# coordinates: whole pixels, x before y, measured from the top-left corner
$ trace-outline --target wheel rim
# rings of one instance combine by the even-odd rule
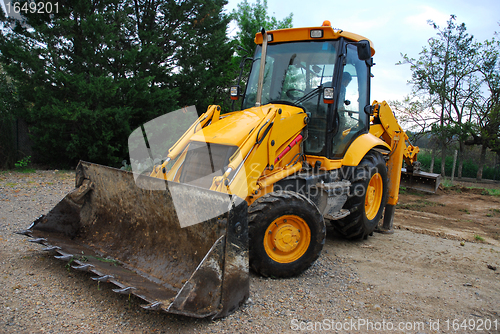
[[[273,221],[266,230],[264,240],[264,247],[268,256],[275,261],[281,263],[290,263],[295,261],[305,254],[310,244],[311,234],[310,229],[304,219],[294,215],[284,215]]]
[[[383,186],[382,177],[379,173],[375,173],[371,178],[369,182],[366,190],[365,203],[365,213],[368,220],[371,220],[375,218],[380,208],[382,200],[383,192]]]

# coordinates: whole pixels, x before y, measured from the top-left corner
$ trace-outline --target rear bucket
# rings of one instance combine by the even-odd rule
[[[421,191],[432,193],[436,193],[440,183],[441,179],[441,175],[439,174],[430,173],[418,171],[410,172],[407,171],[406,168],[402,168],[401,179],[400,185],[409,188]]]
[[[143,176],[139,181],[148,186],[137,186],[132,173],[81,161],[76,170],[76,189],[67,195],[47,214],[40,217],[26,231],[18,232],[33,237],[30,241],[40,243],[46,246],[45,250],[58,252],[57,258],[69,261],[74,269],[89,271],[97,275],[92,279],[114,283],[118,288],[116,293],[133,294],[148,303],[143,308],[200,318],[208,317],[217,318],[226,316],[235,310],[249,297],[247,203],[240,198],[196,187]],[[165,190],[147,190],[143,188]]]

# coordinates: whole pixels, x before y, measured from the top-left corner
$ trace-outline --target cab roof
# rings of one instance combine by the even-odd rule
[[[332,27],[329,21],[324,21],[322,26],[318,27],[312,27],[294,28],[274,30],[267,32],[268,36],[270,35],[273,37],[268,37],[268,43],[271,44],[283,42],[318,40],[329,40],[336,39],[343,37],[354,42],[358,42],[362,40],[368,40],[370,44],[371,54],[372,56],[376,53],[372,41],[360,35],[338,29],[332,28]],[[258,44],[262,44],[263,38],[261,31],[255,35],[254,43]],[[312,36],[319,36],[317,37],[310,37]]]

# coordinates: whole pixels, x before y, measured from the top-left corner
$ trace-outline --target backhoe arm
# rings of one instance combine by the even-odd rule
[[[376,100],[373,104],[374,108],[372,123],[374,123],[370,128],[370,132],[378,137],[380,137],[392,148],[387,162],[388,176],[388,190],[389,194],[387,203],[385,209],[382,231],[391,233],[393,224],[394,212],[398,201],[399,193],[399,189],[401,178],[401,169],[404,160],[412,164],[413,160],[416,160],[416,155],[418,148],[411,145],[407,146],[408,137],[401,127],[398,123],[392,111],[389,106],[385,101],[379,104]]]
[[[389,105],[384,100],[381,104],[374,100],[373,104],[374,108],[373,110],[372,123],[370,127],[370,133],[382,139],[392,148],[387,162],[388,174],[388,187],[389,194],[384,216],[384,221],[382,231],[391,231],[392,229],[395,207],[398,203],[400,182],[408,187],[423,191],[436,192],[437,188],[439,184],[440,176],[435,174],[420,172],[416,163],[419,148],[411,144],[407,135],[397,121]],[[404,160],[407,166],[407,170],[402,168]]]

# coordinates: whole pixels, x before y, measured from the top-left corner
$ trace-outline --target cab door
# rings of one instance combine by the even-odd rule
[[[331,144],[330,158],[339,159],[343,157],[351,142],[360,135],[368,132],[369,120],[369,115],[364,111],[365,107],[370,104],[369,98],[370,86],[370,71],[369,62],[359,59],[356,45],[347,44],[346,53],[342,62],[343,67],[340,71],[340,78],[338,82],[336,91],[338,95],[336,101],[333,125],[333,136]]]

